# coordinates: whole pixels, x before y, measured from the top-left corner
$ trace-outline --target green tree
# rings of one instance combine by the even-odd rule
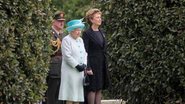
[[[50,27],[50,13],[50,0],[1,0],[0,3],[0,31],[1,35],[0,42],[0,97],[0,104],[32,104],[41,99],[45,92],[46,88],[45,80],[47,75],[49,59],[50,55],[50,48],[48,44],[49,43],[50,31],[49,33]]]
[[[112,97],[117,98],[122,98],[128,100],[128,104],[168,104],[185,103],[184,99],[185,99],[185,39],[185,1],[183,0],[127,0],[109,0],[101,6],[103,10],[106,15],[105,24],[106,32],[110,35],[108,48],[110,62],[109,66],[111,74],[112,83],[112,87],[111,91]]]
[[[68,1],[64,0],[52,0],[53,5],[57,8],[55,8],[57,12],[57,10],[63,10],[65,12],[67,21],[73,19],[79,19],[84,17],[85,16],[85,12],[89,9],[93,7],[96,7],[97,5],[95,1],[93,0],[66,0]]]

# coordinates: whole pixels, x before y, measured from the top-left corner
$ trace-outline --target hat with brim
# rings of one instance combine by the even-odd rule
[[[60,21],[65,21],[65,19],[63,18],[59,18],[61,19],[56,19]]]
[[[70,32],[78,28],[80,28],[82,30],[85,26],[81,19],[79,20],[72,20],[67,23],[67,28],[65,29],[69,32]]]
[[[56,13],[53,19],[63,21],[65,20],[64,15],[64,13],[62,12],[58,12],[60,13]]]

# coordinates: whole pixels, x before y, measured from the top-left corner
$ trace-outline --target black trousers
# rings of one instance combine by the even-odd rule
[[[46,100],[47,98],[46,102],[48,102],[45,104],[59,104],[60,101],[60,104],[61,104],[61,101],[58,100],[59,91],[60,85],[60,78],[56,78],[48,77],[47,81],[48,83],[48,87],[46,95]]]

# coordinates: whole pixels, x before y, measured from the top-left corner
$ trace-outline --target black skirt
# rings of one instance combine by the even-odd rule
[[[87,87],[88,90],[91,91],[97,91],[102,89],[103,88],[104,80],[104,74],[105,74],[103,70],[104,70],[105,63],[104,62],[104,57],[102,55],[99,55],[95,56],[91,56],[89,57],[90,65],[92,69],[93,73],[94,74],[89,76],[90,80],[90,85],[88,86]]]

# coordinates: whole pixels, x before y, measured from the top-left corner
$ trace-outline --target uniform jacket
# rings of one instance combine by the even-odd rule
[[[60,78],[61,74],[61,70],[62,56],[61,47],[59,50],[51,55],[51,57],[49,69],[49,77],[58,78]],[[60,34],[56,34],[58,33],[53,29],[52,30],[52,35],[51,39],[55,41],[55,39],[56,41],[58,37],[60,40],[61,42],[62,40],[62,36],[65,34],[58,35]],[[57,48],[54,46],[52,46],[53,51],[55,51]]]

